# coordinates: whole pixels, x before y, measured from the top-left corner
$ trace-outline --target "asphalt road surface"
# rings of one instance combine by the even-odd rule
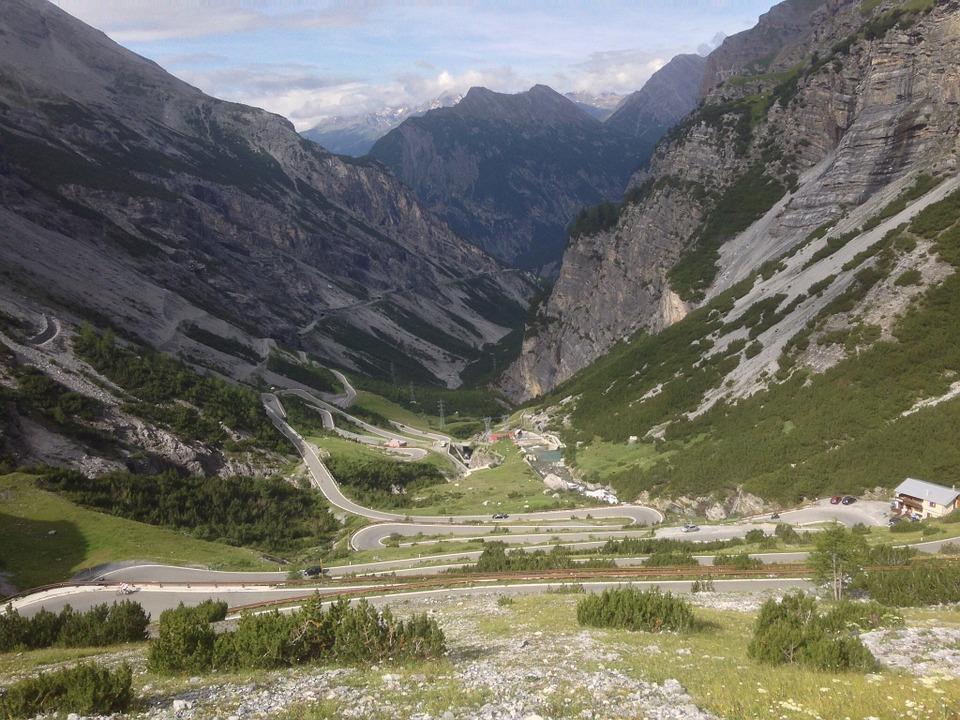
[[[115,587],[79,587],[60,589],[26,597],[12,603],[17,611],[26,617],[31,617],[42,608],[57,613],[69,604],[76,611],[85,611],[96,605],[130,598],[141,605],[155,619],[163,610],[175,607],[180,604],[195,605],[207,599],[223,600],[231,607],[302,598],[317,592],[324,594],[349,588],[316,587],[282,588],[266,586],[230,587],[206,585],[166,585],[162,587],[148,587],[128,595],[117,595]],[[564,582],[537,582],[506,584],[481,584],[476,586],[404,592],[388,589],[373,593],[368,597],[373,604],[382,605],[431,597],[454,598],[494,594],[501,595],[520,595],[541,593]],[[803,578],[752,578],[713,581],[717,592],[753,592],[796,588],[811,589],[811,583]],[[615,581],[577,582],[587,591],[599,591],[609,587],[626,586],[645,588],[657,587],[679,593],[689,592],[692,584],[691,580],[638,581]]]
[[[258,572],[254,573],[224,572],[159,565],[140,565],[108,570],[97,577],[112,583],[127,582],[140,587],[132,595],[118,595],[116,585],[98,586],[78,585],[42,591],[17,599],[13,604],[24,616],[31,616],[41,608],[56,612],[68,604],[79,610],[125,598],[134,599],[153,615],[181,603],[196,604],[207,598],[224,600],[232,607],[275,600],[296,598],[316,590],[323,593],[359,586],[320,586],[316,588],[291,588],[279,587],[286,580],[286,573]],[[435,575],[449,568],[473,562],[479,552],[463,552],[444,555],[333,567],[329,569],[331,577],[393,573],[399,575]],[[538,582],[504,586],[482,584],[474,587],[443,589],[409,593],[384,592],[377,602],[435,596],[458,597],[488,593],[511,594],[540,592],[557,583]],[[809,581],[799,578],[758,578],[714,581],[717,591],[736,592],[811,587]],[[689,590],[690,581],[608,581],[583,583],[586,590],[593,590],[616,585],[655,586],[681,593]],[[801,563],[806,557],[806,552],[789,553],[759,553],[751,555],[766,563]],[[911,545],[922,553],[937,553],[944,544],[959,542],[960,538],[951,537]],[[616,558],[617,566],[628,567],[640,564],[644,557]],[[702,566],[712,565],[714,555],[695,556]],[[417,567],[426,562],[440,563],[427,567]]]
[[[332,505],[349,513],[379,521],[394,521],[381,537],[388,537],[398,526],[411,531],[406,534],[453,534],[459,532],[456,528],[457,524],[483,522],[495,523],[490,514],[463,515],[425,516],[385,512],[362,506],[345,497],[335,479],[320,459],[316,449],[285,421],[282,407],[275,395],[266,392],[262,397],[263,404],[272,422],[297,447],[311,474],[314,487],[320,490]],[[662,513],[652,508],[633,505],[620,505],[585,509],[511,514],[510,521],[538,521],[584,519],[589,515],[594,518],[623,518],[625,522],[647,525],[663,521]],[[362,424],[365,430],[376,431],[388,436],[403,439],[400,435]],[[288,393],[307,397],[316,402],[315,398],[302,391],[292,390]]]

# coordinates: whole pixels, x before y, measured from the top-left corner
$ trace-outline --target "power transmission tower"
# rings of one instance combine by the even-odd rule
[[[440,427],[442,430],[445,426],[444,417],[444,402],[441,398],[438,402],[439,409],[440,423]]]
[[[485,428],[484,435],[485,440],[489,440],[490,436],[491,427],[491,423],[492,417],[486,417],[483,419]]]
[[[390,366],[391,384],[393,396],[395,399],[397,396],[396,377],[395,368],[395,364],[391,359]]]
[[[409,384],[409,389],[410,403],[412,404],[416,402],[415,397],[414,389],[414,385],[412,381]]]

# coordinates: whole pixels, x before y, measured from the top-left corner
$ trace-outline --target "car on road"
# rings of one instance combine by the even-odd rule
[[[685,533],[696,532],[700,530],[699,525],[688,523],[683,526],[682,531]]]
[[[509,515],[506,513],[496,513],[491,517],[495,520],[503,520],[508,519]]]
[[[843,496],[842,501],[841,501],[843,505],[850,505],[856,502],[857,498],[853,496]]]
[[[305,578],[316,578],[327,573],[326,569],[325,569],[320,566],[311,566],[304,569],[302,573]]]
[[[841,496],[834,496],[830,498],[830,503],[834,505],[839,504],[840,504],[842,500]]]
[[[776,520],[780,519],[780,514],[776,512],[774,512],[771,516],[770,520]]]

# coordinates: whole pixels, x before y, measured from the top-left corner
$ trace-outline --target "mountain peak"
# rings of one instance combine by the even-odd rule
[[[526,91],[511,94],[498,92],[479,86],[472,87],[458,104],[447,111],[455,113],[461,117],[468,117],[472,120],[483,120],[514,124],[536,124],[540,125],[567,124],[596,124],[596,120],[570,100],[545,84],[536,84]]]

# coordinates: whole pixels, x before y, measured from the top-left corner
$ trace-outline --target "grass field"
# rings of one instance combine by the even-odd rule
[[[254,551],[195,539],[180,533],[81,508],[54,494],[36,489],[32,476],[15,473],[0,477],[0,572],[5,572],[15,587],[26,588],[64,580],[83,569],[115,561],[135,559],[181,565],[199,565],[221,569],[253,570],[272,569]]]
[[[415,413],[379,395],[363,390],[358,390],[355,405],[371,410],[392,420],[424,430],[439,429],[439,417],[431,415]]]
[[[669,453],[658,453],[654,447],[645,443],[630,445],[626,443],[608,442],[596,437],[593,442],[577,450],[576,455],[576,466],[583,472],[586,479],[592,482],[602,482],[610,475],[633,469],[639,470],[648,468],[659,460],[669,456]]]
[[[77,660],[90,659],[119,652],[127,652],[134,653],[145,649],[147,643],[129,643],[119,645],[103,647],[73,648],[64,648],[54,647],[18,652],[0,653],[0,678],[6,679],[16,674],[29,674],[34,670],[41,670],[50,666]]]

